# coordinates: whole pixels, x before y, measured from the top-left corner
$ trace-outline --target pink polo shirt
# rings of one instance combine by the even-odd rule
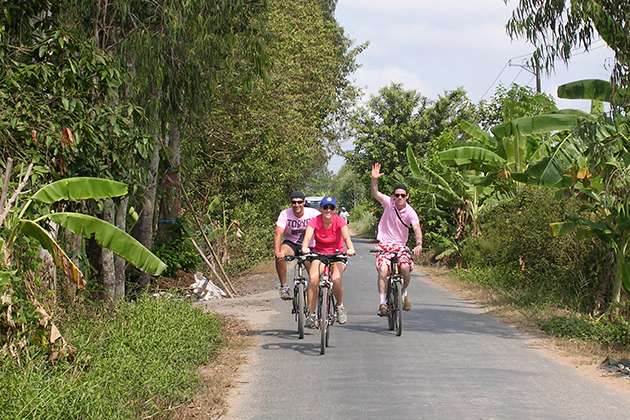
[[[405,227],[396,214],[395,201],[394,197],[388,197],[381,202],[384,209],[383,215],[379,221],[377,239],[380,243],[390,243],[405,246],[409,237],[409,229],[415,223],[419,223],[419,219],[416,213],[411,206],[407,203],[403,209],[397,211],[401,219],[409,228]]]

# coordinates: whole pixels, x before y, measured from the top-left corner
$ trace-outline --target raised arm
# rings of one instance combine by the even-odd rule
[[[381,166],[378,162],[373,165],[371,172],[371,195],[380,203],[384,201],[388,197],[382,193],[378,189],[378,179],[385,174],[380,172]]]

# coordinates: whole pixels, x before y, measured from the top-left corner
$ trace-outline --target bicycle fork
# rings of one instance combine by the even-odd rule
[[[318,311],[321,315],[321,322],[327,322],[330,327],[334,322],[334,316],[330,316],[330,314],[335,312],[334,310],[335,302],[333,290],[333,285],[330,279],[330,271],[329,266],[325,265],[324,272],[321,276],[319,284],[320,295],[320,299],[318,299]],[[326,307],[328,313],[322,313],[322,306],[324,302],[324,298],[327,303]],[[322,327],[320,324],[320,328]]]

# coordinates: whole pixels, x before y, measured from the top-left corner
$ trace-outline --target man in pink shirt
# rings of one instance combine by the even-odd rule
[[[380,172],[381,166],[378,162],[372,166],[371,177],[371,194],[383,207],[383,214],[379,222],[377,238],[379,244],[376,249],[393,253],[405,249],[409,236],[409,229],[413,228],[416,244],[412,251],[415,256],[419,256],[422,250],[422,233],[417,214],[407,202],[409,195],[406,185],[400,184],[395,186],[391,197],[378,191],[378,179],[384,174]],[[388,308],[386,302],[387,280],[390,268],[390,256],[386,254],[378,254],[376,258],[376,267],[378,275],[379,305],[377,315],[386,317]],[[414,266],[413,260],[408,254],[403,254],[398,259],[399,272],[404,278],[403,290],[404,302],[403,309],[407,311],[411,309],[411,304],[407,294],[407,289],[410,282],[410,274]]]
[[[291,300],[291,295],[289,289],[286,284],[287,278],[287,266],[283,256],[290,255],[299,255],[301,250],[304,234],[309,221],[320,214],[319,210],[309,207],[305,207],[305,196],[301,191],[296,191],[291,194],[291,208],[282,211],[278,217],[274,237],[274,251],[276,259],[276,269],[280,282],[280,297],[285,300]],[[312,247],[314,243],[308,245]]]

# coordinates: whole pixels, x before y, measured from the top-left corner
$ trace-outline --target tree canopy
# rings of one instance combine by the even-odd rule
[[[589,50],[599,35],[615,53],[616,62],[614,66],[613,76],[614,82],[624,87],[629,86],[630,56],[630,3],[624,0],[561,0],[557,1],[537,0],[520,0],[507,25],[507,32],[512,38],[523,37],[534,45],[536,50],[531,60],[532,68],[543,69],[549,72],[553,70],[556,60],[559,59],[567,63],[574,54],[581,49]]]

